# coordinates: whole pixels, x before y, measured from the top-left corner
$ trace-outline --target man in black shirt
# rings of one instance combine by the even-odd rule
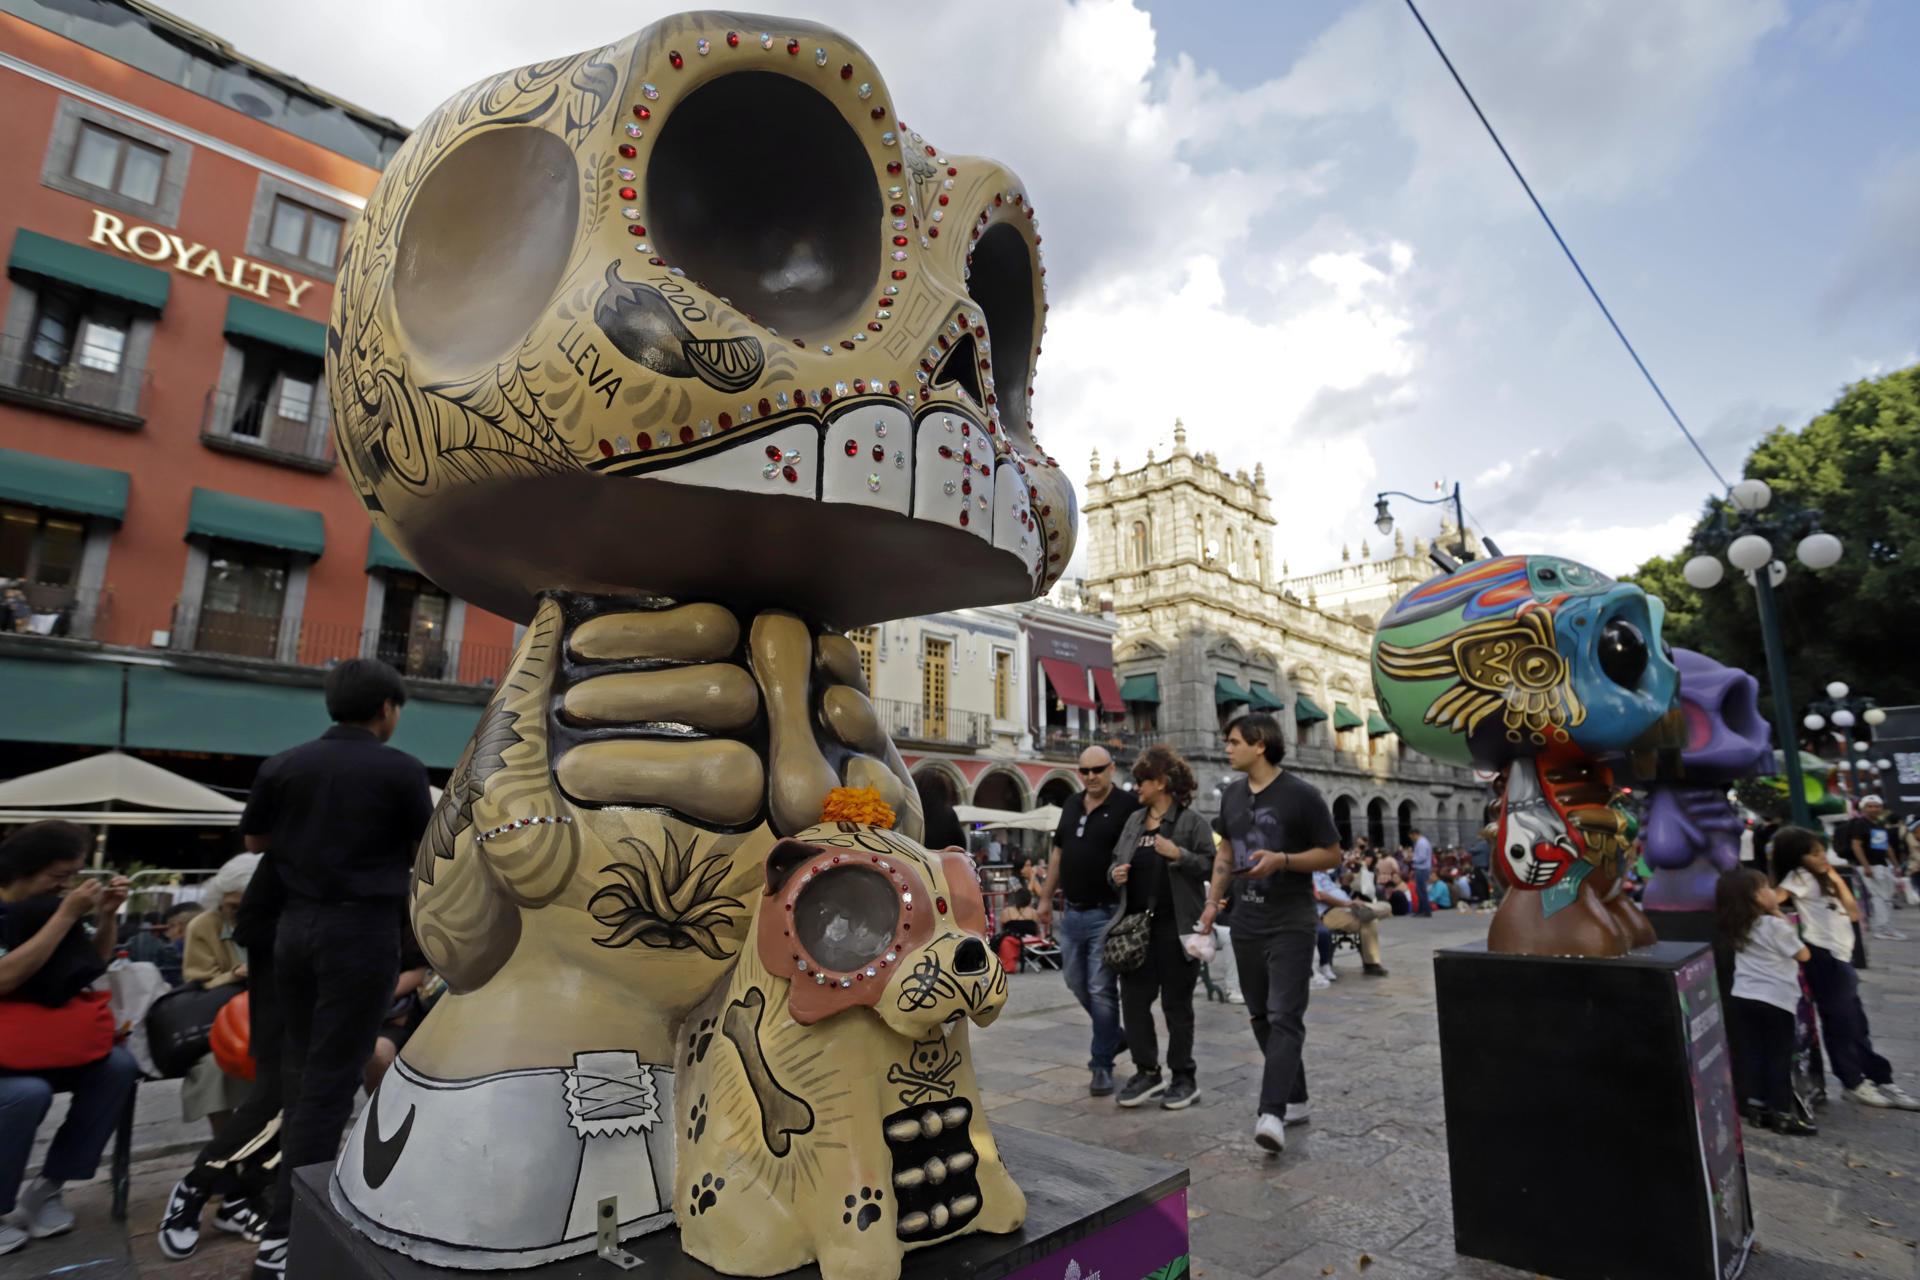
[[[1894,823],[1889,820],[1880,795],[1866,795],[1861,802],[1861,815],[1842,825],[1838,834],[1847,859],[1858,869],[1864,880],[1871,906],[1873,937],[1878,940],[1905,941],[1905,935],[1893,929],[1892,913],[1895,909],[1897,870],[1903,863],[1904,844]]]
[[[377,659],[353,659],[337,665],[328,675],[324,695],[334,726],[321,737],[263,763],[240,823],[249,851],[271,851],[286,899],[273,948],[284,1033],[284,1121],[278,1194],[254,1264],[254,1280],[276,1280],[285,1273],[293,1169],[335,1159],[361,1074],[394,991],[413,852],[432,815],[427,775],[420,761],[386,744],[396,729],[407,692],[397,672]]]
[[[1341,857],[1338,832],[1324,797],[1311,785],[1279,768],[1285,749],[1281,726],[1272,716],[1256,713],[1237,718],[1226,731],[1228,764],[1245,775],[1225,788],[1216,829],[1225,839],[1215,860],[1209,904],[1200,921],[1200,931],[1208,930],[1231,881],[1234,897],[1232,940],[1235,961],[1254,1033],[1266,1058],[1254,1140],[1271,1153],[1283,1151],[1285,1120],[1306,1118],[1307,1102],[1303,1065],[1304,1023],[1318,921],[1311,874],[1337,866]]]
[[[1054,936],[1062,954],[1066,983],[1093,1020],[1089,1092],[1096,1097],[1114,1093],[1113,1063],[1123,1043],[1116,977],[1105,965],[1101,943],[1117,907],[1118,895],[1106,878],[1117,839],[1138,804],[1131,793],[1115,788],[1111,755],[1098,745],[1082,752],[1078,770],[1085,790],[1063,806],[1037,907],[1042,925],[1051,924],[1054,891],[1063,890],[1066,908]]]

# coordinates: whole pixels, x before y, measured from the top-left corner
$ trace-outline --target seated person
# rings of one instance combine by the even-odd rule
[[[1357,934],[1363,962],[1363,974],[1376,977],[1386,976],[1388,971],[1381,965],[1376,922],[1385,912],[1379,907],[1357,901],[1339,886],[1326,871],[1314,872],[1313,891],[1323,931]],[[1322,963],[1322,975],[1331,980],[1330,943]]]
[[[186,928],[182,978],[207,989],[246,984],[249,972],[245,950],[234,940],[234,921],[245,891],[261,859],[261,854],[243,853],[230,858],[202,888],[201,911]],[[227,1117],[243,1102],[251,1085],[223,1072],[210,1053],[202,1056],[183,1079],[180,1095],[183,1121],[207,1119],[216,1135]]]
[[[114,1043],[114,1019],[107,1002],[88,989],[103,975],[117,945],[117,912],[127,896],[127,880],[90,878],[63,892],[95,845],[88,829],[65,821],[42,821],[22,827],[0,844],[0,1256],[72,1229],[76,1220],[61,1200],[64,1183],[91,1179],[125,1109],[140,1070],[129,1052]],[[57,1091],[73,1095],[67,1114],[47,1151],[40,1177],[22,1191],[21,1184],[35,1134]]]
[[[158,969],[162,979],[170,987],[179,985],[182,980],[184,940],[189,924],[202,911],[198,903],[180,902],[170,907],[159,922],[146,926],[126,943],[131,961],[153,963]]]
[[[1042,931],[1033,893],[1025,888],[1016,888],[1009,896],[1007,903],[997,914],[1001,933],[1012,936],[1033,937],[1041,936]]]
[[[1444,878],[1437,878],[1429,883],[1428,890],[1431,907],[1435,909],[1444,910],[1451,909],[1453,902],[1452,895],[1448,881]]]

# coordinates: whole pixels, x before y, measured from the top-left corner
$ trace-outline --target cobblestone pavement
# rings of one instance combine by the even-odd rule
[[[1314,1119],[1291,1132],[1285,1156],[1268,1158],[1250,1141],[1259,1062],[1242,1007],[1214,1003],[1198,1008],[1196,1037],[1204,1099],[1187,1112],[1127,1111],[1086,1095],[1087,1022],[1056,974],[1016,975],[1006,1014],[973,1042],[993,1120],[1187,1164],[1193,1173],[1190,1203],[1194,1273],[1202,1280],[1298,1280],[1363,1274],[1371,1280],[1526,1280],[1525,1273],[1458,1257],[1453,1250],[1431,963],[1432,950],[1483,936],[1487,916],[1455,913],[1426,922],[1398,919],[1382,924],[1388,979],[1362,979],[1351,951],[1340,954],[1340,982],[1312,995],[1307,1054]],[[1746,1274],[1753,1280],[1871,1277],[1920,1280],[1920,1113],[1874,1112],[1837,1097],[1814,1139],[1788,1139],[1749,1130],[1746,1145],[1758,1226],[1758,1248]],[[97,1182],[69,1193],[83,1230],[0,1260],[0,1280],[59,1274],[93,1280],[131,1276],[186,1280],[245,1277],[251,1247],[210,1233],[196,1258],[176,1265],[159,1257],[150,1231],[186,1158],[175,1146],[197,1143],[204,1128],[179,1124],[175,1089],[150,1085],[143,1100],[129,1237],[108,1223],[105,1186]],[[1877,943],[1862,988],[1878,1045],[1910,1086],[1920,1082],[1920,946],[1920,941]],[[1569,1212],[1588,1216],[1609,1196],[1585,1187]],[[1630,1203],[1612,1214],[1616,1229],[1632,1224]]]

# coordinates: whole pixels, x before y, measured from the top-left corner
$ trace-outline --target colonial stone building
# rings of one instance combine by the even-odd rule
[[[1230,775],[1221,742],[1225,723],[1247,710],[1269,710],[1291,730],[1287,764],[1328,796],[1344,837],[1391,841],[1417,826],[1439,845],[1471,841],[1487,794],[1470,770],[1435,762],[1404,746],[1380,715],[1371,684],[1369,654],[1377,619],[1401,593],[1436,573],[1418,539],[1409,551],[1400,539],[1377,559],[1366,544],[1336,568],[1293,577],[1273,548],[1275,521],[1262,467],[1228,474],[1212,455],[1191,452],[1183,425],[1175,423],[1173,455],[1124,471],[1117,459],[1103,475],[1097,453],[1083,491],[1083,534],[1089,559],[1083,591],[1116,618],[1115,666],[1132,729],[1145,741],[1167,741],[1191,760],[1200,779],[1199,807],[1216,812],[1219,788]]]

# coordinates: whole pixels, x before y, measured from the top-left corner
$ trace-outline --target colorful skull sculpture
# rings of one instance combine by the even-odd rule
[[[341,460],[377,526],[443,587],[530,626],[454,777],[416,861],[414,930],[449,988],[359,1120],[335,1173],[335,1202],[373,1239],[443,1266],[534,1266],[592,1249],[598,1199],[617,1194],[623,1235],[699,1214],[702,1197],[675,1193],[676,1076],[715,1032],[694,1014],[751,957],[750,916],[777,842],[816,825],[833,788],[871,788],[896,810],[901,840],[922,830],[913,786],[872,705],[848,625],[1039,594],[1072,554],[1077,518],[1072,487],[1034,442],[1027,408],[1045,311],[1034,209],[1017,178],[995,162],[947,154],[901,124],[891,92],[864,51],[839,33],[805,22],[706,12],[670,18],[610,45],[497,75],[457,95],[425,120],[396,155],[346,241],[329,340],[328,369]],[[872,1276],[899,1262],[862,1222],[820,1259],[842,1269],[867,1244]],[[1017,1226],[1022,1208],[1002,1175],[976,1220]],[[829,1051],[848,1014],[797,1031]]]
[[[1407,744],[1433,757],[1496,772],[1502,780],[1494,868],[1512,889],[1493,923],[1488,943],[1494,950],[1536,954],[1620,954],[1653,937],[1645,919],[1621,893],[1619,857],[1630,837],[1604,757],[1628,749],[1672,712],[1678,677],[1660,634],[1664,609],[1657,599],[1581,564],[1550,556],[1506,556],[1469,565],[1423,584],[1398,601],[1382,620],[1373,649],[1374,680],[1383,713]]]
[[[1649,912],[1701,912],[1713,909],[1715,885],[1720,875],[1738,866],[1742,820],[1726,798],[1729,783],[1769,770],[1773,753],[1771,729],[1758,710],[1758,683],[1751,675],[1691,650],[1675,649],[1684,738],[1676,776],[1643,779],[1647,803],[1645,858],[1653,872],[1642,900]]]

